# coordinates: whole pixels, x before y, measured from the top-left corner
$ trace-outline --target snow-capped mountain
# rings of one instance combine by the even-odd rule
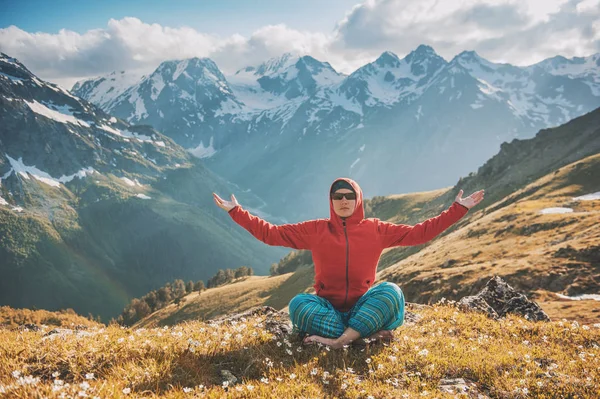
[[[71,91],[78,93],[78,97],[84,98],[93,103],[103,108],[107,107],[121,94],[139,81],[145,77],[123,71],[113,72],[107,75],[92,79],[83,80],[76,82]]]
[[[177,278],[192,279],[209,279],[219,268],[238,267],[241,263],[268,272],[268,265],[280,258],[285,252],[278,248],[267,248],[252,238],[230,229],[230,216],[214,205],[212,191],[222,193],[239,188],[212,172],[175,142],[150,126],[131,124],[108,114],[97,106],[37,77],[16,59],[0,53],[0,238],[0,304],[17,307],[72,308],[83,314],[100,314],[106,319],[116,316],[129,300]],[[247,206],[258,200],[249,193],[241,193]]]
[[[204,112],[205,106],[199,102],[183,103],[150,98],[153,89],[139,90],[143,83],[155,88],[161,85],[147,79],[119,97],[120,104],[143,98],[148,115],[138,120],[157,127],[203,160],[209,167],[232,180],[246,185],[266,198],[270,205],[292,219],[321,215],[316,209],[322,209],[318,188],[308,189],[300,196],[291,196],[284,182],[291,178],[298,184],[328,186],[328,180],[341,175],[364,179],[365,194],[380,195],[398,192],[427,190],[451,184],[497,152],[502,142],[532,137],[538,130],[558,125],[599,107],[597,55],[581,59],[551,59],[529,67],[492,63],[471,52],[463,52],[447,62],[429,46],[421,45],[402,59],[391,52],[385,52],[373,62],[363,66],[347,76],[338,73],[328,64],[307,56],[287,54],[259,65],[247,67],[230,76],[215,74],[223,89],[211,112],[193,120],[193,115]],[[134,106],[122,109],[114,107],[109,110],[129,121],[138,121]],[[197,83],[196,93],[213,92],[215,83],[201,81],[198,76],[190,74]],[[189,115],[178,113],[183,107]]]

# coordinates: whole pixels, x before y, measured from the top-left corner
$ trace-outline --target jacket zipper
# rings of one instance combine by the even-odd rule
[[[348,296],[349,286],[349,276],[348,272],[349,254],[349,248],[348,237],[346,227],[346,222],[347,221],[343,220],[343,225],[346,241],[346,294],[344,304],[344,309],[346,306]]]

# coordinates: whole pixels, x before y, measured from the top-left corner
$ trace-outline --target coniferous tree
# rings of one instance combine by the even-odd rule
[[[186,285],[186,293],[188,294],[194,291],[194,285],[193,281],[190,280]]]
[[[186,287],[184,281],[180,279],[176,279],[173,283],[172,288],[173,286],[173,298],[180,298],[184,296],[186,292]]]

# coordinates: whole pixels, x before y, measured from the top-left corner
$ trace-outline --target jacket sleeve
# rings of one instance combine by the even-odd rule
[[[430,241],[464,216],[468,212],[468,208],[455,201],[450,207],[439,215],[417,224],[413,226],[401,224],[397,224],[381,221],[378,224],[378,232],[381,244],[385,248],[399,246],[406,246],[419,245]]]
[[[229,214],[234,221],[245,229],[259,240],[269,245],[276,246],[282,246],[297,249],[311,249],[312,239],[315,235],[317,230],[316,225],[318,221],[314,220],[294,224],[274,225],[256,216],[252,215],[246,210],[242,209],[239,205],[230,210]]]

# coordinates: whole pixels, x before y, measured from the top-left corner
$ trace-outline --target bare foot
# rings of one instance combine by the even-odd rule
[[[312,335],[307,337],[303,340],[303,344],[308,345],[319,343],[329,346],[334,349],[338,349],[342,347],[342,345],[337,343],[335,339],[331,338],[321,337],[316,335]]]

